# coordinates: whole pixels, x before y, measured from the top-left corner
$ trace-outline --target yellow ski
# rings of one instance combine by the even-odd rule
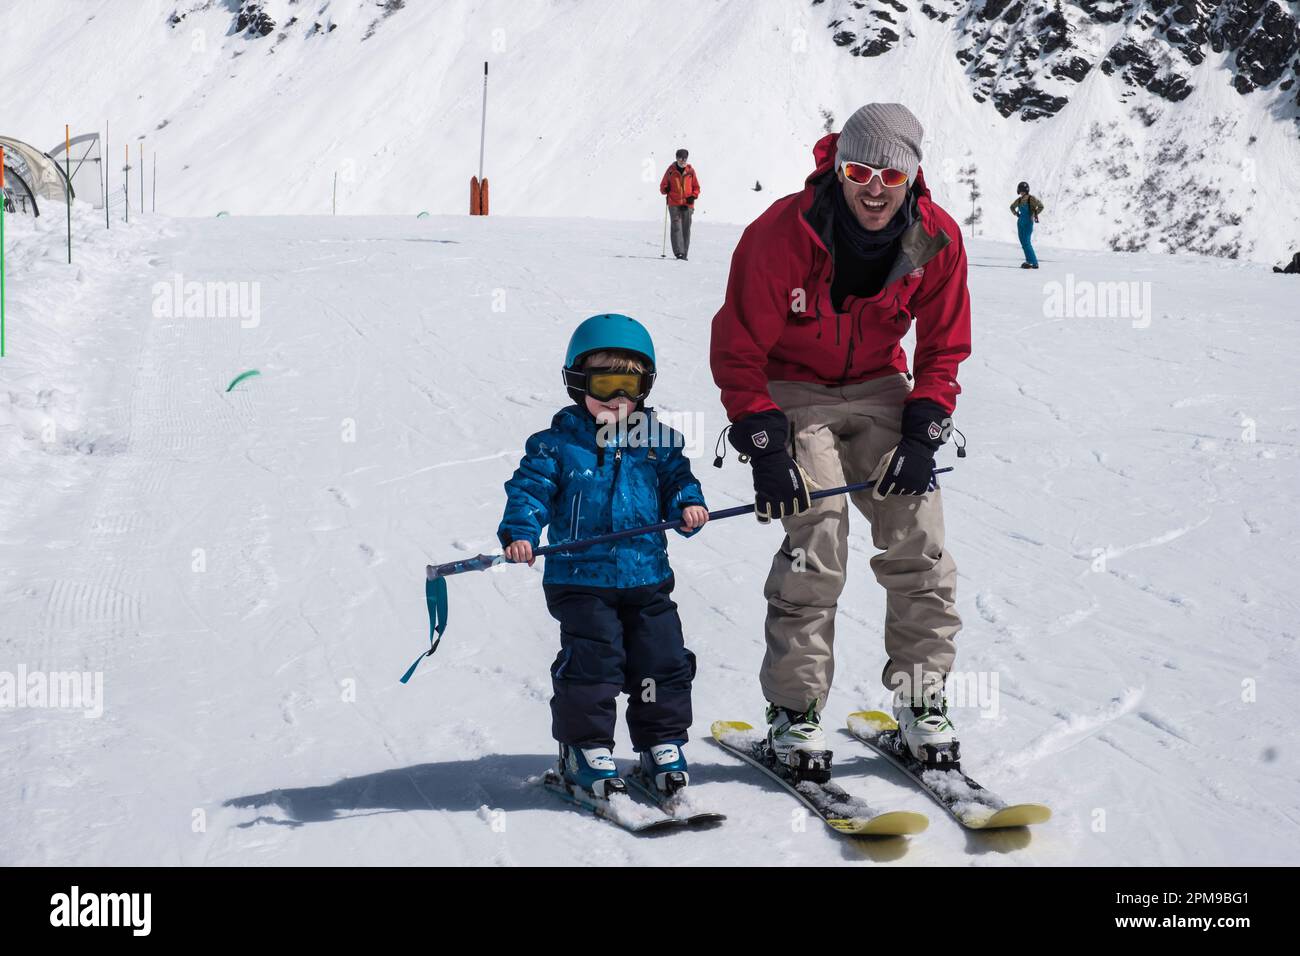
[[[766,754],[766,735],[747,723],[736,721],[715,721],[711,728],[714,742],[724,750],[761,771],[791,794],[835,832],[851,836],[891,836],[917,834],[928,828],[928,819],[924,814],[907,811],[880,811],[873,808],[865,801],[848,793],[833,783],[817,783],[810,781],[796,781],[783,765],[771,760]]]
[[[948,769],[927,768],[913,757],[901,740],[897,723],[891,715],[878,711],[863,711],[850,714],[847,723],[850,734],[887,759],[906,774],[967,829],[990,829],[1028,826],[1046,822],[1051,816],[1051,808],[1039,803],[1009,804],[962,772],[959,766]]]

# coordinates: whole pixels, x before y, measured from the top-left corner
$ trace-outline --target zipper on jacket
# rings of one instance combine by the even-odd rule
[[[615,446],[614,461],[611,481],[609,526],[611,531],[621,530],[615,527],[614,512],[618,481],[622,459],[622,446]]]

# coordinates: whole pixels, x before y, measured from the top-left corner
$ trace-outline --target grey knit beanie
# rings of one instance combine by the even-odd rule
[[[893,103],[872,103],[859,108],[845,123],[837,143],[836,170],[846,161],[859,162],[878,167],[886,166],[907,172],[909,185],[914,181],[922,157],[921,142],[923,138],[923,128],[915,116],[904,105]]]

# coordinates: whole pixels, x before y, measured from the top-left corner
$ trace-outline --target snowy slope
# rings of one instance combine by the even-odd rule
[[[708,334],[738,227],[701,224],[689,264],[661,260],[655,223],[454,217],[149,219],[107,232],[89,215],[77,223],[77,267],[65,266],[56,223],[11,220],[9,338],[0,411],[0,671],[88,670],[104,675],[103,716],[34,707],[0,709],[1,814],[0,864],[854,864],[1296,864],[1300,810],[1290,688],[1297,682],[1297,431],[1292,376],[1294,279],[1203,259],[1043,250],[1040,273],[1021,273],[1013,245],[978,240],[970,246],[977,350],[964,369],[959,419],[971,452],[946,483],[949,543],[960,570],[960,670],[998,681],[997,709],[955,708],[969,769],[1005,795],[1051,802],[1057,818],[1032,832],[979,837],[962,832],[888,770],[837,738],[843,785],[881,804],[929,813],[931,830],[907,841],[855,844],[796,822],[794,803],[704,741],[712,718],[761,720],[762,582],[780,531],[737,518],[671,544],[683,620],[700,663],[691,754],[700,796],[725,804],[731,819],[717,830],[638,840],[570,809],[525,781],[551,760],[547,670],[558,640],[541,598],[541,564],[453,578],[449,629],[442,648],[407,687],[396,680],[426,640],[423,565],[493,548],[502,490],[527,437],[565,401],[556,372],[570,326],[591,311],[622,309],[648,322],[661,352],[657,405],[701,423],[697,469],[714,508],[747,499],[745,467],[709,468],[721,413],[706,361]],[[870,539],[860,520],[853,531],[854,572],[840,610],[839,675],[825,717],[836,728],[851,710],[882,705],[881,593],[869,576]],[[183,280],[259,283],[259,321],[157,316],[154,284]],[[1049,283],[1149,282],[1151,318],[1052,318]],[[262,373],[225,393],[233,376],[252,368]]]
[[[1274,261],[1289,258],[1300,238],[1300,155],[1295,106],[1271,88],[1243,96],[1231,88],[1224,52],[1188,69],[1193,94],[1173,104],[1095,69],[1070,91],[1071,101],[1055,116],[1029,123],[978,100],[958,54],[969,40],[954,21],[940,22],[915,11],[897,15],[902,39],[881,57],[858,57],[836,44],[834,24],[862,3],[745,2],[684,4],[567,2],[508,3],[496,0],[380,4],[372,0],[267,0],[258,8],[277,24],[266,36],[239,23],[236,0],[11,0],[0,40],[0,81],[5,92],[4,131],[48,149],[71,123],[73,133],[107,129],[113,166],[129,142],[133,166],[143,138],[148,170],[157,151],[160,210],[176,215],[328,213],[337,172],[340,212],[355,214],[463,213],[469,177],[478,171],[482,62],[492,61],[486,167],[495,211],[506,214],[660,220],[663,212],[656,184],[677,146],[688,145],[705,187],[698,209],[702,221],[747,223],[806,173],[808,149],[828,123],[836,128],[866,100],[905,101],[929,131],[925,164],[938,197],[964,217],[969,195],[957,172],[972,163],[983,194],[983,235],[1004,236],[1015,182],[1027,178],[1049,206],[1040,231],[1047,241],[1076,248],[1198,252]],[[1075,40],[1096,57],[1125,35],[1125,23],[1091,25]],[[113,169],[114,196],[121,188],[120,169]]]

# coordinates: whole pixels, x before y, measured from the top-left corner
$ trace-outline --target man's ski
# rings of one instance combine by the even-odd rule
[[[795,780],[789,770],[780,764],[765,758],[766,736],[747,723],[731,721],[715,721],[711,728],[714,741],[724,750],[758,769],[779,784],[836,832],[854,836],[916,834],[926,829],[929,820],[923,814],[906,811],[878,811],[861,799],[849,794],[833,783],[819,783]]]
[[[546,771],[541,780],[543,787],[563,799],[629,832],[640,833],[680,828],[685,825],[684,821],[669,815],[656,806],[646,806],[635,802],[628,793],[613,793],[608,799],[598,797],[580,788],[570,786],[556,769],[552,768]]]
[[[726,821],[726,816],[719,812],[705,809],[698,805],[689,787],[683,789],[672,795],[663,795],[653,783],[646,779],[638,765],[623,777],[630,790],[650,801],[675,820],[687,825],[700,827],[713,825]]]
[[[946,769],[928,768],[914,758],[900,737],[897,723],[890,715],[877,711],[850,713],[847,723],[851,734],[905,773],[967,829],[990,829],[1026,826],[1046,822],[1051,816],[1051,808],[1039,803],[1009,804],[962,772],[959,765]]]

